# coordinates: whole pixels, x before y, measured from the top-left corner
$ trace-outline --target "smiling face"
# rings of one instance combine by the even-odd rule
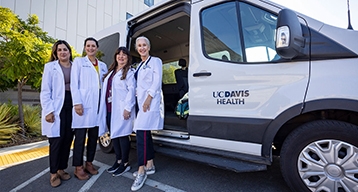
[[[88,40],[85,45],[85,51],[88,56],[92,56],[95,57],[97,52],[98,48],[95,41],[89,40]]]
[[[142,58],[147,58],[149,55],[150,47],[149,42],[146,41],[146,39],[142,38],[136,40],[136,47],[137,51],[141,57]]]
[[[128,55],[126,54],[122,51],[119,51],[121,52],[116,55],[116,60],[118,64],[119,69],[120,68],[123,68],[128,62]]]
[[[60,62],[69,62],[70,60],[70,52],[68,48],[65,44],[59,44],[57,47],[56,51],[57,57]]]

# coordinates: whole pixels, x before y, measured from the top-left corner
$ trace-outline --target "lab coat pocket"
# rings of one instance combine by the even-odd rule
[[[45,120],[45,118],[42,119],[42,126],[41,124],[42,130],[42,135],[49,137],[59,137],[60,135],[60,128],[59,130],[60,123],[58,119],[56,122],[56,118],[55,116],[55,121],[54,123],[50,123]]]

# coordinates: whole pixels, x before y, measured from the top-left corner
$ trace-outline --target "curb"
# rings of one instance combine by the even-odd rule
[[[48,140],[43,140],[45,141],[42,141],[31,143],[15,146],[10,147],[0,148],[0,156],[8,154],[15,153],[32,149],[36,148],[40,148],[49,145]]]
[[[30,161],[32,160],[41,158],[47,156],[49,153],[49,148],[48,146],[49,144],[47,140],[43,141],[41,141],[22,145],[4,148],[0,148],[0,170],[2,170],[15,165]]]

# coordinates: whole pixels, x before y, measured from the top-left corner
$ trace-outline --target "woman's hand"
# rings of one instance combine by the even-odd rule
[[[127,120],[130,118],[130,112],[126,110],[124,110],[123,115],[124,119]]]
[[[47,115],[46,114],[45,120],[50,123],[53,123],[55,119],[54,116],[53,112],[51,113]]]
[[[143,111],[146,112],[150,110],[150,105],[152,100],[152,96],[148,95],[143,105]]]
[[[75,110],[76,113],[80,116],[84,115],[83,114],[83,108],[82,104],[78,104],[74,106]]]

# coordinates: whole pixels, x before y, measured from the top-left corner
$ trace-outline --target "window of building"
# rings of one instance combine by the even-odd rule
[[[128,19],[132,17],[133,15],[127,12],[126,13],[126,19]]]
[[[154,5],[154,0],[144,0],[144,5],[145,3],[148,7],[149,5],[149,7]]]
[[[207,57],[224,61],[241,62],[249,63],[252,62],[268,62],[276,60],[280,58],[276,53],[275,48],[275,32],[277,20],[277,16],[258,8],[245,3],[233,2],[226,2],[206,9],[201,12],[201,26],[204,51]]]

